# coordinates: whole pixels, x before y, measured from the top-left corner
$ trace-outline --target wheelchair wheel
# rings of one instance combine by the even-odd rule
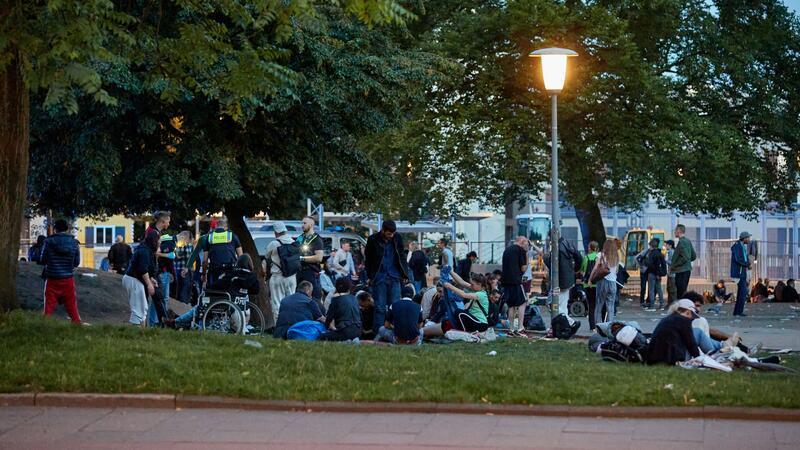
[[[242,333],[246,335],[258,336],[262,335],[266,329],[266,322],[263,313],[257,305],[249,301],[248,301],[246,305],[250,312],[249,320],[247,320]]]
[[[587,309],[586,305],[581,301],[574,301],[568,305],[569,315],[572,317],[582,317],[587,315]]]
[[[213,301],[206,309],[202,321],[202,330],[207,331],[228,334],[241,334],[244,326],[242,318],[244,317],[242,311],[232,302],[225,300]]]

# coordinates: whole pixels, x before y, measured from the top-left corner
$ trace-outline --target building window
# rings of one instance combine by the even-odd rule
[[[101,226],[99,227],[95,227],[95,239],[94,243],[97,245],[109,245],[113,244],[114,240],[114,226]]]

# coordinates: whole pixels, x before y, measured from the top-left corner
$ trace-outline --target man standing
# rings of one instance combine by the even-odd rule
[[[374,311],[373,330],[377,337],[380,328],[385,322],[387,307],[400,300],[401,296],[400,281],[409,278],[406,260],[403,256],[403,247],[402,238],[396,232],[396,223],[391,220],[387,220],[382,223],[380,232],[369,236],[365,250],[365,266],[374,302]]]
[[[502,269],[501,282],[503,289],[503,296],[505,304],[509,307],[508,314],[511,329],[509,334],[513,336],[521,335],[521,331],[524,330],[524,317],[527,304],[527,298],[522,286],[522,277],[526,270],[528,263],[527,255],[528,239],[524,236],[518,236],[515,242],[505,249],[502,258]],[[514,327],[514,320],[515,316],[518,320],[517,328]]]
[[[472,266],[477,259],[477,253],[474,251],[472,251],[467,254],[465,258],[460,261],[456,270],[456,273],[464,280],[469,280]]]
[[[428,271],[428,261],[427,257],[423,251],[417,248],[417,243],[412,241],[409,245],[408,265],[413,275],[416,292],[420,292],[423,287],[427,287],[426,275]]]
[[[330,264],[336,279],[343,278],[345,277],[352,280],[355,275],[355,267],[352,256],[350,242],[344,241],[341,244],[341,248],[330,257]]]
[[[748,297],[748,277],[747,272],[752,266],[748,254],[748,245],[751,239],[751,234],[745,231],[740,233],[739,239],[731,248],[731,270],[730,277],[738,279],[736,301],[733,314],[735,316],[747,316],[744,313],[744,306]]]
[[[59,219],[54,223],[55,234],[45,239],[43,246],[41,259],[39,263],[44,266],[45,288],[45,295],[44,316],[51,316],[59,303],[63,303],[66,311],[73,323],[80,324],[81,320],[78,310],[74,278],[74,268],[80,264],[79,242],[68,232],[68,225],[65,220]]]
[[[320,278],[321,264],[323,260],[324,246],[322,239],[314,230],[315,224],[315,220],[311,217],[306,216],[302,221],[302,228],[303,234],[298,237],[296,241],[300,248],[300,253],[301,269],[297,276],[298,283],[305,281],[311,283],[313,290],[311,297],[321,304],[322,296],[322,291],[320,283]]]
[[[654,308],[656,294],[659,299],[658,310],[664,310],[664,299],[661,282],[661,277],[667,275],[666,261],[659,247],[660,241],[655,238],[648,243],[649,249],[647,255],[647,278],[649,287],[647,308],[650,309]]]
[[[589,278],[598,257],[599,243],[595,241],[590,241],[588,247],[588,254],[583,258],[580,270],[582,274],[582,284],[587,297],[588,309],[588,317],[590,330],[595,330],[595,325],[594,316],[596,304],[596,285],[591,283]]]
[[[675,236],[678,240],[675,251],[673,255],[670,271],[675,274],[676,292],[678,299],[681,299],[687,290],[691,274],[692,267],[692,263],[696,258],[696,253],[690,241],[685,236],[685,226],[682,224],[677,224],[675,231]]]
[[[640,253],[636,255],[635,259],[639,269],[640,279],[640,293],[639,297],[640,303],[640,307],[645,308],[645,299],[647,295],[648,272],[647,257],[649,247],[645,246],[645,247]]]
[[[120,275],[124,275],[127,269],[129,261],[131,260],[133,253],[131,247],[125,243],[122,235],[117,235],[115,244],[113,244],[109,250],[108,255],[109,262],[112,270]]]
[[[439,269],[441,270],[442,267],[447,266],[454,268],[454,256],[452,250],[448,247],[449,241],[443,238],[438,241],[437,245],[441,252],[439,263]]]
[[[570,292],[571,288],[576,285],[576,266],[579,270],[582,260],[582,256],[573,245],[562,236],[559,239],[559,249],[558,264],[559,280],[558,313],[567,317],[569,323],[573,330],[573,335],[580,327],[580,322],[573,320],[569,315],[568,307]],[[545,260],[548,269],[551,267],[551,258],[549,254]]]
[[[145,241],[150,242],[159,242],[160,247],[161,234],[169,227],[171,219],[171,213],[168,211],[158,211],[154,213],[154,221],[148,228],[145,233]],[[168,307],[168,291],[165,297],[163,289],[156,292],[151,298],[151,302],[148,310],[147,321],[151,327],[156,326],[159,322],[159,317],[155,302],[160,302],[159,309],[166,311]],[[161,252],[159,247],[154,253],[155,260],[153,262],[153,266],[160,268],[160,258],[168,258],[169,254]],[[161,286],[161,281],[165,278],[162,274],[163,272],[159,269],[158,279],[153,283],[158,290]],[[172,256],[174,260],[174,252]]]
[[[668,305],[670,305],[677,300],[677,289],[675,281],[675,274],[671,270],[672,260],[675,250],[675,245],[674,241],[670,239],[666,241],[666,250],[667,252],[665,260],[667,265],[667,269],[668,273],[667,278],[667,292],[668,296],[667,301]]]
[[[222,274],[227,269],[233,268],[236,264],[239,256],[243,254],[240,242],[237,236],[233,233],[227,230],[228,225],[227,218],[224,216],[217,220],[216,228],[207,235],[205,244],[203,248],[203,275],[210,286],[212,286]]]
[[[299,250],[296,246],[293,239],[287,235],[287,230],[286,225],[282,222],[273,222],[273,228],[276,239],[268,244],[265,254],[265,258],[269,261],[270,271],[269,287],[270,291],[272,315],[275,323],[277,324],[278,316],[282,300],[296,291],[297,281],[296,272],[291,274],[291,269],[287,268],[287,273],[285,276],[279,252],[280,247],[285,246],[287,258],[296,258],[299,262]]]

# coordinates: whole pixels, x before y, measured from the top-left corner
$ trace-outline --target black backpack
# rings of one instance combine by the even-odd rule
[[[281,272],[284,277],[290,277],[296,275],[300,270],[301,265],[300,262],[300,247],[294,242],[290,244],[283,244],[281,243],[277,249],[278,256],[280,261],[280,266]]]
[[[667,268],[665,258],[660,253],[661,250],[655,250],[660,254],[656,255],[656,261],[655,274],[660,277],[667,276]]]
[[[535,331],[545,331],[546,327],[543,319],[537,306],[529,306],[526,310],[524,320],[525,318],[525,329]]]
[[[566,340],[571,338],[575,333],[570,325],[567,316],[563,314],[559,314],[551,320],[551,326],[553,334],[553,337]]]
[[[638,351],[626,346],[621,343],[613,340],[602,343],[600,346],[602,360],[607,361],[616,362],[644,363],[644,356]]]

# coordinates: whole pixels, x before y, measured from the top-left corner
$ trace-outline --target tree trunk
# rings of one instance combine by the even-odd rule
[[[603,223],[602,217],[598,203],[595,201],[586,207],[580,208],[581,213],[577,214],[580,224],[585,243],[584,250],[587,250],[588,245],[588,241],[594,241],[598,242],[601,248],[606,239],[605,227]],[[587,230],[585,235],[582,230]]]
[[[266,280],[266,273],[262,268],[261,258],[251,234],[245,223],[242,210],[232,205],[225,205],[225,211],[231,231],[237,235],[241,243],[243,252],[250,255],[253,261],[255,270],[257,274],[260,288],[256,303],[265,315],[266,328],[274,327],[273,318]]]
[[[0,76],[0,224],[3,224],[3,230],[0,234],[0,313],[19,307],[16,291],[16,280],[23,206],[26,195],[27,177],[29,158],[29,97],[21,73],[18,59],[14,59]]]

